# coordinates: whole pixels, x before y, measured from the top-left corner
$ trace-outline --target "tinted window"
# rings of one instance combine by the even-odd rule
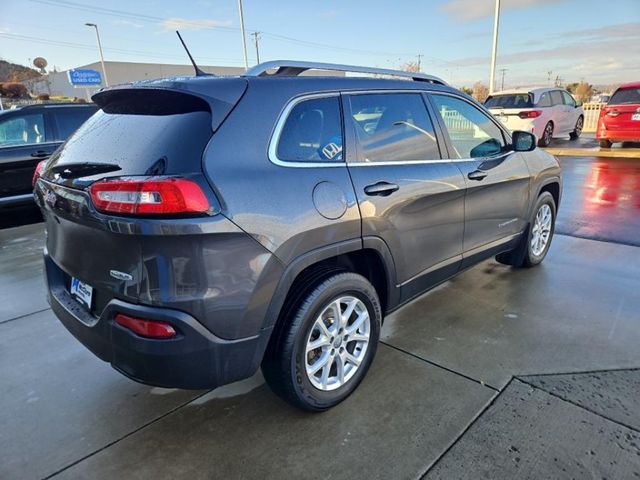
[[[575,107],[576,105],[576,103],[572,96],[567,92],[563,91],[561,93],[563,97],[564,101],[565,104],[570,106]]]
[[[27,115],[12,116],[8,118],[0,119],[0,147],[42,143],[46,141],[45,135],[44,116],[41,114],[31,114]]]
[[[89,118],[67,141],[64,147],[51,157],[51,166],[87,161],[119,165],[121,169],[112,175],[164,175],[193,173],[202,171],[202,153],[212,134],[210,113],[202,111],[175,114],[151,115],[138,113],[134,110],[127,114],[99,112]]]
[[[517,94],[490,96],[485,102],[485,106],[488,108],[531,108],[533,105],[531,100],[531,96],[527,93]]]
[[[616,91],[610,99],[608,103],[609,105],[624,104],[640,104],[640,88],[624,88]]]
[[[551,91],[550,93],[553,106],[554,105],[560,105],[564,104],[561,92],[559,91]]]
[[[340,107],[338,96],[312,99],[302,101],[293,107],[287,118],[278,140],[276,156],[279,160],[303,162],[326,161],[342,161],[342,136]]]
[[[536,106],[541,107],[548,107],[552,106],[550,93],[548,92],[544,92],[540,97]]]
[[[410,161],[434,159],[439,159],[440,155],[432,123],[428,115],[424,101],[421,94],[367,94],[350,96],[352,120],[355,127],[359,148],[360,160],[367,162],[390,161]]]
[[[432,95],[439,112],[444,122],[457,158],[475,158],[492,156],[501,153],[505,145],[502,132],[496,124],[483,112],[472,104],[452,96],[438,95]]]
[[[89,108],[80,108],[71,107],[67,108],[61,108],[53,110],[58,128],[58,140],[65,140],[87,120],[96,110]]]

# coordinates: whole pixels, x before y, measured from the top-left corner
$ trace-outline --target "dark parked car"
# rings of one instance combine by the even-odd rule
[[[144,82],[103,90],[92,97],[100,108],[43,167],[34,192],[45,217],[47,233],[45,260],[50,304],[67,329],[94,353],[131,379],[153,385],[182,388],[210,388],[252,376],[261,365],[267,382],[283,398],[307,410],[325,410],[346,398],[364,377],[375,353],[384,316],[437,284],[491,256],[514,267],[539,265],[549,249],[561,192],[560,168],[554,157],[536,148],[532,133],[508,131],[474,100],[429,75],[300,62],[267,62],[235,78],[195,77]],[[404,76],[413,81],[383,78],[297,76],[312,67]]]
[[[32,184],[35,169],[38,162],[49,157],[81,124],[97,111],[97,106],[92,104],[37,104],[0,112],[0,209],[25,204],[33,203]]]

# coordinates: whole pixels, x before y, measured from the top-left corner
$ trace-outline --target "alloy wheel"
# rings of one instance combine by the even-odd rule
[[[580,116],[576,124],[574,133],[575,133],[576,136],[579,136],[581,134],[583,127],[583,118],[581,117]]]
[[[355,374],[364,360],[370,339],[371,327],[370,313],[363,301],[353,296],[343,296],[333,301],[324,308],[316,319],[307,338],[305,354],[305,364],[306,374],[313,386],[323,391],[329,391],[337,389],[347,383]]]
[[[541,206],[536,215],[532,231],[532,235],[530,244],[532,253],[537,257],[541,255],[545,250],[550,240],[552,224],[552,211],[548,204],[545,203]]]

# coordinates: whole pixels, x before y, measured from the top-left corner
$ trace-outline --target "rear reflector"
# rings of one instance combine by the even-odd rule
[[[119,213],[145,215],[180,214],[185,213],[205,213],[211,208],[206,196],[200,186],[195,181],[179,178],[154,178],[145,180],[125,179],[103,180],[92,184],[89,188],[93,203],[99,211],[110,213]]]
[[[146,320],[128,316],[123,314],[117,314],[115,318],[116,323],[126,328],[143,337],[161,339],[171,338],[176,336],[176,332],[172,325],[165,322]]]
[[[32,177],[32,187],[35,187],[35,185],[46,163],[46,159],[38,163],[35,169],[34,173]]]
[[[522,111],[518,114],[519,118],[524,119],[531,118],[535,118],[539,117],[542,113],[542,111],[540,110],[531,110],[529,111]]]

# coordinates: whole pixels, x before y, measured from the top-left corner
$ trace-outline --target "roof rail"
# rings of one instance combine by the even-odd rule
[[[268,76],[296,76],[308,70],[322,70],[374,74],[391,76],[409,78],[415,81],[423,81],[437,84],[446,85],[446,82],[439,78],[434,76],[416,72],[410,72],[398,70],[347,65],[326,63],[283,60],[275,60],[261,63],[247,70],[243,76],[259,77]],[[277,70],[270,75],[267,70]]]

